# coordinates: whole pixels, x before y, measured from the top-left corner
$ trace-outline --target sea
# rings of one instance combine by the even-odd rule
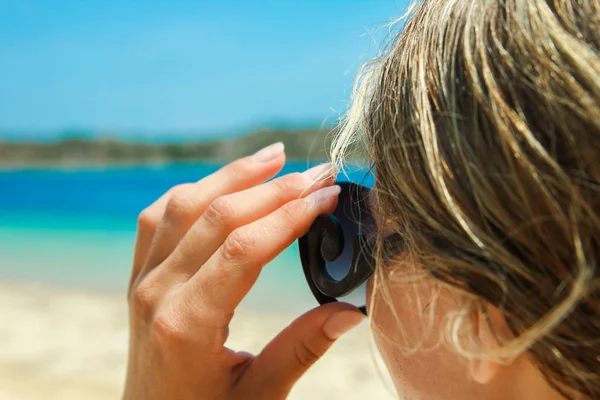
[[[0,284],[35,284],[67,290],[112,293],[125,296],[129,278],[136,231],[136,222],[139,212],[171,187],[181,183],[197,181],[217,170],[223,164],[195,163],[160,165],[114,166],[79,168],[31,168],[0,171]],[[304,277],[295,243],[264,268],[259,280],[241,306],[258,310],[291,311],[305,310],[316,305]],[[339,175],[339,180],[359,181],[368,185],[372,181],[363,168],[354,167]],[[306,169],[316,163],[296,162],[287,164],[279,175]]]

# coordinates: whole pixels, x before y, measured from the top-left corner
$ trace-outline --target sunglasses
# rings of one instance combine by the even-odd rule
[[[337,182],[341,189],[336,207],[333,213],[319,216],[314,222],[307,233],[298,240],[301,261],[307,282],[315,298],[321,305],[340,300],[353,304],[366,314],[366,286],[375,269],[375,248],[377,229],[369,204],[370,189],[354,183]],[[384,238],[382,259],[386,262],[403,249],[403,244],[398,234],[393,234]]]

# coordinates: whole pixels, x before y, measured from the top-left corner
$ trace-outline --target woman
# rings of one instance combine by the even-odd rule
[[[375,338],[402,399],[600,399],[600,280],[596,266],[600,257],[600,5],[597,0],[427,0],[414,7],[406,24],[387,53],[374,63],[362,79],[332,154],[338,165],[350,143],[365,143],[376,175],[372,210],[378,225],[377,268],[369,283],[368,309]],[[317,216],[333,211],[338,193],[329,165],[262,183],[280,170],[285,158],[282,145],[274,145],[249,158],[238,160],[199,182],[174,188],[141,214],[131,286],[131,352],[125,399],[283,399],[303,372],[324,353],[333,341],[364,319],[358,310],[342,303],[327,304],[307,313],[285,330],[256,357],[223,348],[234,309],[254,283],[262,267],[307,230]],[[403,250],[384,263],[382,240],[393,232],[403,239]]]

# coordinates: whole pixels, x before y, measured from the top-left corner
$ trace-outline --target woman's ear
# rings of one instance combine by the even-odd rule
[[[502,314],[497,308],[484,305],[485,309],[481,308],[476,309],[472,314],[474,331],[477,341],[481,345],[481,354],[487,354],[497,349],[500,345],[496,333],[498,328],[504,326],[505,324]],[[470,370],[472,378],[479,384],[488,384],[496,377],[502,368],[499,363],[484,359],[471,359]]]

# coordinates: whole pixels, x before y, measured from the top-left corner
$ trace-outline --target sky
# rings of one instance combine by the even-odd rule
[[[225,132],[276,121],[294,124],[335,122],[347,104],[355,73],[360,64],[378,52],[379,44],[387,35],[386,23],[402,14],[408,2],[402,0],[49,0],[0,0],[0,132],[34,132],[41,135],[68,129],[85,129],[138,132],[145,135],[167,130],[203,132]]]

